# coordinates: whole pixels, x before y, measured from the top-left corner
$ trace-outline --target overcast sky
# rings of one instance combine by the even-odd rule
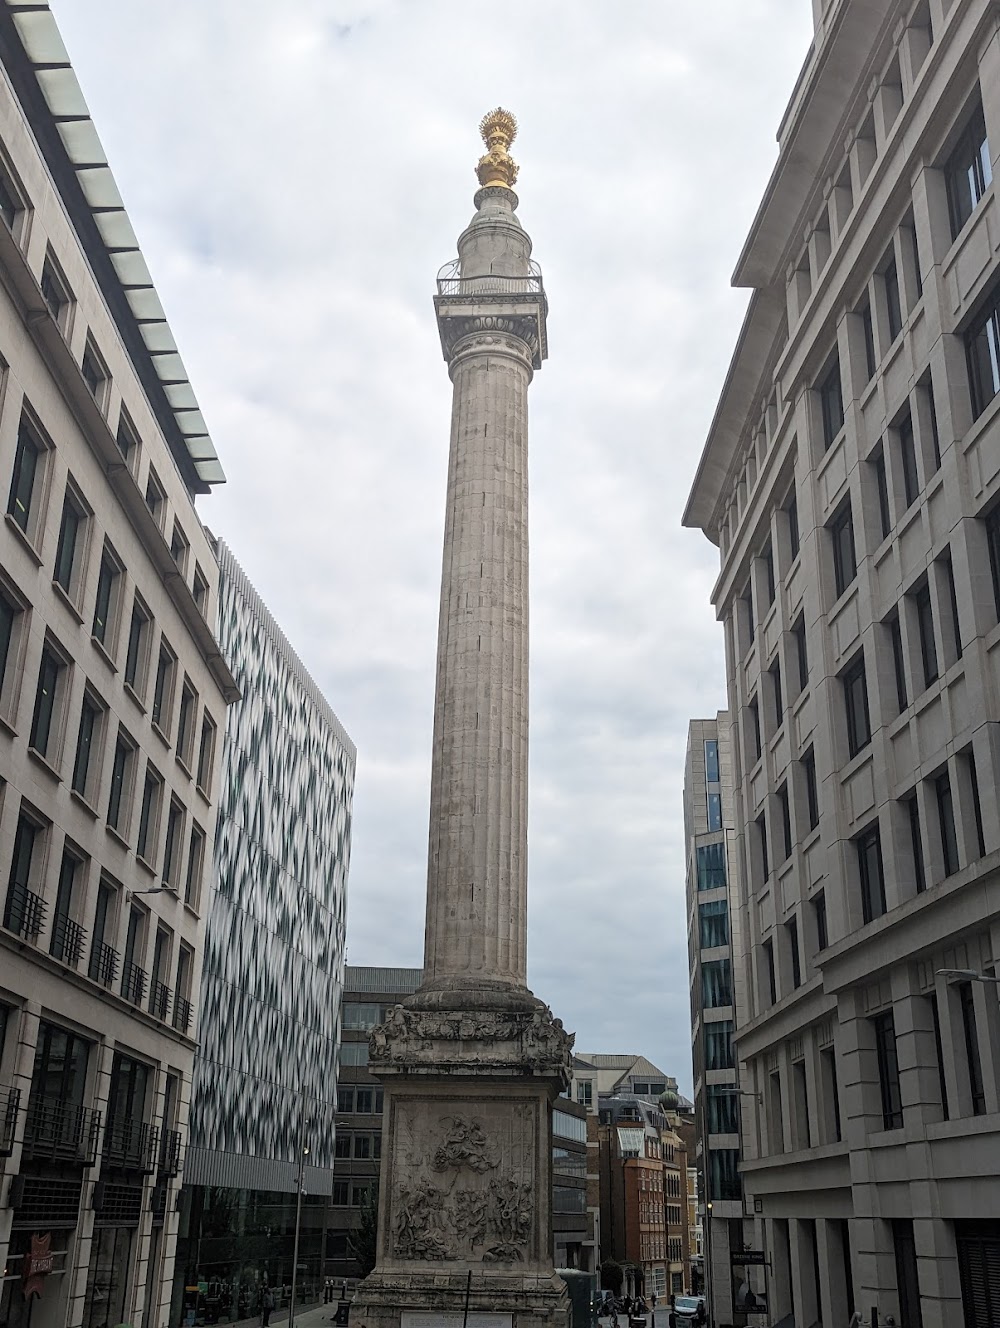
[[[680,529],[680,517],[747,302],[728,280],[776,155],[775,132],[812,35],[809,0],[336,0],[55,0],[51,2],[230,482],[199,503],[202,520],[227,540],[356,743],[358,762],[349,899],[348,960],[361,964],[421,964],[434,666],[451,390],[432,313],[433,280],[471,216],[481,115],[499,103],[517,114],[520,212],[549,291],[549,359],[531,387],[531,746],[529,860],[529,983],[577,1035],[578,1050],[640,1053],[691,1085],[681,792],[687,721],[725,707],[722,637],[709,602],[718,553],[699,533]]]

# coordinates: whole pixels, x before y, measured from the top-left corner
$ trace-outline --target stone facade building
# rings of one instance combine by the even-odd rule
[[[845,1324],[855,1307],[928,1328],[959,1322],[978,1328],[999,1321],[1000,1245],[996,1198],[1000,1151],[1000,1019],[994,965],[1000,954],[1000,359],[1000,230],[993,178],[1000,149],[1000,39],[996,7],[987,0],[815,0],[816,36],[779,131],[779,156],[734,279],[754,292],[684,517],[720,547],[721,571],[713,597],[725,634],[737,839],[745,880],[750,1019],[737,1030],[743,1088],[743,1193],[755,1219],[754,1244],[771,1259],[771,1316]]]
[[[193,500],[224,479],[173,338],[48,6],[10,2],[0,5],[0,486],[5,509],[0,529],[0,1250],[4,1265],[0,1322],[44,1328],[130,1323],[155,1328],[168,1321],[177,1219],[176,1200],[194,1057],[207,878],[215,829],[221,731],[236,689],[212,631],[218,600],[218,565]]]

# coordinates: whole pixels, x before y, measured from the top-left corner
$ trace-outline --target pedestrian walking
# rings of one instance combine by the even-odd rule
[[[260,1301],[261,1317],[261,1328],[268,1328],[271,1313],[275,1307],[275,1299],[274,1294],[269,1286],[265,1286],[262,1292]]]

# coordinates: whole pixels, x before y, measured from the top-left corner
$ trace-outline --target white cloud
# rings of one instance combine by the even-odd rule
[[[587,1047],[643,1052],[685,1083],[691,1081],[680,794],[687,721],[725,705],[721,637],[708,602],[716,551],[678,522],[746,302],[727,282],[775,155],[774,132],[810,38],[810,6],[781,0],[510,2],[500,9],[442,0],[52,0],[56,14],[231,482],[200,505],[203,519],[228,540],[360,748],[349,913],[352,962],[418,964],[421,958],[434,657],[450,394],[430,304],[434,277],[472,213],[478,118],[499,101],[518,114],[521,212],[549,287],[551,357],[531,388],[532,712],[530,839],[530,980]]]

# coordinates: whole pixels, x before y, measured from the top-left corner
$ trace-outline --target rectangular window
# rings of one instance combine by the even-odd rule
[[[738,1108],[738,1091],[728,1085],[707,1085],[707,1104],[708,1130],[710,1134],[735,1134],[739,1131]]]
[[[29,742],[30,747],[43,756],[48,755],[54,734],[58,694],[64,666],[63,661],[47,646],[42,650]]]
[[[802,985],[801,959],[800,955],[797,918],[793,916],[785,925],[787,939],[791,964],[792,982],[793,989]]]
[[[90,779],[91,760],[95,741],[100,732],[101,707],[86,693],[82,703],[71,789],[82,797],[87,798]]]
[[[906,681],[905,664],[900,622],[898,614],[894,614],[886,621],[886,629],[889,636],[893,658],[897,705],[900,714],[908,707],[908,698]]]
[[[842,682],[844,690],[849,754],[851,759],[871,743],[871,733],[865,665],[863,651],[842,674]]]
[[[825,895],[821,889],[813,898],[811,904],[813,910],[817,941],[817,950],[821,951],[827,949],[829,944],[827,914]]]
[[[951,656],[950,663],[962,658],[963,650],[956,585],[950,551],[946,551],[941,557],[936,560],[943,574],[947,594],[949,618]]]
[[[174,678],[176,658],[162,636],[158,654],[151,715],[152,721],[164,734],[169,734],[173,698]]]
[[[969,1085],[973,1114],[978,1115],[986,1113],[985,1098],[973,988],[970,981],[956,984],[961,1010]]]
[[[162,529],[165,505],[165,494],[162,486],[153,468],[150,467],[147,478],[147,483],[145,493],[145,503],[156,524]]]
[[[741,1183],[738,1169],[739,1149],[709,1149],[710,1197],[715,1199],[741,1201],[742,1197]]]
[[[22,418],[19,429],[7,512],[25,534],[31,534],[29,527],[34,525],[32,506],[43,450],[26,420]]]
[[[842,1130],[835,1051],[834,1047],[827,1047],[820,1050],[820,1075],[824,1108],[826,1115],[828,1137],[826,1142],[842,1142]]]
[[[335,1158],[340,1159],[347,1159],[351,1157],[352,1141],[352,1135],[345,1131],[336,1131],[335,1146]]]
[[[776,657],[768,671],[774,708],[775,727],[779,729],[783,721],[784,711],[784,704],[781,677],[780,660]]]
[[[960,758],[964,764],[969,786],[969,794],[973,815],[977,852],[978,857],[983,857],[986,853],[985,837],[977,770],[974,752],[970,746]]]
[[[197,825],[193,825],[190,834],[187,864],[185,877],[184,902],[196,908],[200,897],[200,888],[204,865],[204,852],[205,838],[204,833]]]
[[[939,668],[934,629],[933,615],[929,585],[925,582],[911,594],[915,610],[920,643],[924,685],[928,686],[939,677]]]
[[[960,865],[952,792],[949,774],[946,770],[934,780],[934,785],[938,814],[944,872],[946,877],[958,872]]]
[[[23,611],[20,605],[14,602],[0,589],[0,694],[2,696],[7,675],[7,666],[11,656],[12,647],[15,642],[18,615]]]
[[[200,566],[196,563],[192,585],[192,593],[196,606],[203,615],[206,613],[209,590],[208,582]]]
[[[907,509],[915,502],[920,492],[920,483],[917,464],[916,447],[911,415],[907,413],[899,422],[897,426],[898,444],[903,481],[905,505]]]
[[[709,793],[707,797],[707,827],[709,832],[716,832],[722,829],[721,800],[721,795],[717,793]]]
[[[39,826],[21,814],[15,831],[3,926],[25,938],[37,936],[41,929],[45,907],[42,901],[31,887],[34,883],[32,870],[35,846],[41,833]]]
[[[853,523],[850,501],[848,500],[835,515],[829,526],[832,544],[836,598],[841,596],[856,577],[857,569]]]
[[[885,292],[887,321],[890,343],[901,333],[903,322],[897,266],[894,254],[882,271]]]
[[[948,199],[952,238],[956,239],[985,193],[992,179],[991,157],[981,102],[976,107],[962,131],[943,167]]]
[[[794,640],[797,665],[799,692],[803,691],[808,684],[809,671],[806,634],[804,615],[800,614],[790,630]]]
[[[996,615],[1000,620],[1000,505],[996,505],[987,515],[984,520],[985,531],[990,565]]]
[[[136,596],[133,606],[126,659],[124,680],[137,694],[141,694],[145,683],[151,616]]]
[[[718,740],[706,740],[704,744],[706,783],[711,784],[718,783],[720,778]]]
[[[922,1328],[917,1256],[915,1247],[914,1226],[912,1219],[893,1219],[891,1224],[893,1237],[895,1270],[901,1322],[909,1328]]]
[[[337,1091],[337,1112],[341,1114],[353,1114],[354,1110],[354,1089],[341,1087]]]
[[[78,549],[81,531],[85,517],[80,505],[70,491],[65,494],[61,518],[53,579],[68,595],[73,592]]]
[[[855,839],[858,862],[863,919],[866,924],[886,913],[886,903],[879,828],[876,822]]]
[[[870,462],[875,476],[879,510],[881,539],[887,538],[892,528],[892,522],[884,453],[881,445],[872,456]]]
[[[761,559],[764,569],[765,588],[768,606],[774,603],[776,591],[773,549],[769,541],[761,553]]]
[[[758,700],[755,696],[748,703],[750,742],[750,750],[753,761],[760,759],[762,752],[762,742]]]
[[[180,867],[181,848],[183,835],[184,807],[172,799],[168,813],[163,866],[161,876],[164,885],[177,889],[177,877]]]
[[[725,843],[720,843],[698,846],[696,851],[698,890],[708,890],[726,886],[726,878]]]
[[[793,1124],[796,1148],[808,1148],[812,1146],[810,1115],[805,1062],[801,1059],[793,1062],[791,1068],[792,1074],[791,1090],[793,1109]]]
[[[334,1180],[332,1183],[331,1202],[333,1206],[340,1207],[346,1207],[348,1204],[349,1190],[349,1182],[345,1180]]]
[[[934,469],[935,473],[941,467],[941,457],[940,440],[932,378],[929,370],[921,385],[925,398],[927,409],[927,418],[930,429]]]
[[[875,1039],[881,1098],[883,1128],[887,1130],[903,1127],[903,1119],[893,1013],[888,1011],[873,1018],[872,1022]]]
[[[867,375],[866,381],[870,382],[875,374],[877,366],[874,340],[872,312],[870,302],[866,302],[860,313],[862,325],[864,342],[866,371]]]
[[[179,709],[176,745],[177,755],[186,765],[190,765],[192,754],[198,698],[189,678],[185,677],[182,689]]]
[[[197,775],[197,785],[206,793],[210,792],[215,745],[215,726],[206,709],[203,717],[199,747]]]
[[[138,857],[153,865],[155,857],[160,795],[163,783],[151,766],[147,765],[142,797],[136,851]]]
[[[129,469],[133,468],[135,458],[138,454],[139,446],[138,433],[123,407],[120,413],[116,437],[116,444]]]
[[[752,586],[750,582],[748,581],[741,599],[747,624],[748,638],[748,645],[753,642],[755,635],[755,620],[753,604]]]
[[[699,923],[699,937],[701,947],[706,949],[729,945],[728,908],[726,899],[700,904],[698,909]]]
[[[978,418],[1000,390],[1000,286],[993,291],[987,308],[967,332],[965,341],[974,419]]]
[[[81,373],[90,391],[99,405],[103,407],[109,375],[95,347],[88,340],[81,365]]]
[[[768,845],[766,816],[763,810],[755,821],[761,877],[761,883],[766,882],[770,875],[770,865]]]
[[[702,963],[702,1003],[705,1008],[717,1008],[732,1005],[730,969],[729,959],[719,959]]]
[[[722,1020],[715,1022],[706,1022],[705,1027],[705,1070],[717,1070],[733,1068],[734,1062],[732,1039],[734,1026],[732,1020]]]
[[[793,491],[785,509],[788,528],[790,554],[792,561],[798,556],[800,547],[800,533],[796,498]]]
[[[926,887],[926,881],[924,865],[922,837],[920,821],[918,798],[915,791],[906,801],[907,814],[910,834],[911,853],[913,862],[915,888],[917,893],[922,893]]]
[[[791,823],[789,797],[787,783],[783,783],[776,792],[780,815],[780,822],[782,833],[782,862],[787,861],[792,852],[793,843]]]
[[[76,880],[82,864],[73,853],[65,849],[61,863],[49,950],[54,958],[76,965],[81,956],[84,937],[83,929],[71,922]]]
[[[108,825],[122,834],[128,833],[128,804],[131,787],[132,770],[135,747],[120,726],[116,744],[112,774],[107,817]]]
[[[0,168],[0,215],[13,234],[16,228],[16,220],[23,207],[16,190],[11,181],[6,171]]]
[[[935,1051],[940,1101],[944,1120],[950,1120],[949,1103],[944,1065],[944,1061],[938,1003],[936,993],[931,993],[927,999],[930,1005],[935,1046]]]
[[[836,357],[832,365],[818,386],[822,419],[824,450],[828,449],[836,439],[844,425],[844,412],[839,357]]]
[[[801,764],[805,780],[808,826],[811,831],[818,826],[819,818],[818,786],[816,772],[814,751],[811,747],[801,758]]]
[[[113,619],[115,615],[120,568],[106,547],[102,555],[96,595],[92,634],[96,640],[108,648],[113,637]]]
[[[186,569],[189,546],[179,525],[175,522],[173,527],[170,544],[170,550],[171,556],[182,574]]]
[[[776,1004],[777,998],[776,974],[772,940],[766,940],[762,947],[765,963],[765,974],[767,985],[767,991],[770,1005]]]

